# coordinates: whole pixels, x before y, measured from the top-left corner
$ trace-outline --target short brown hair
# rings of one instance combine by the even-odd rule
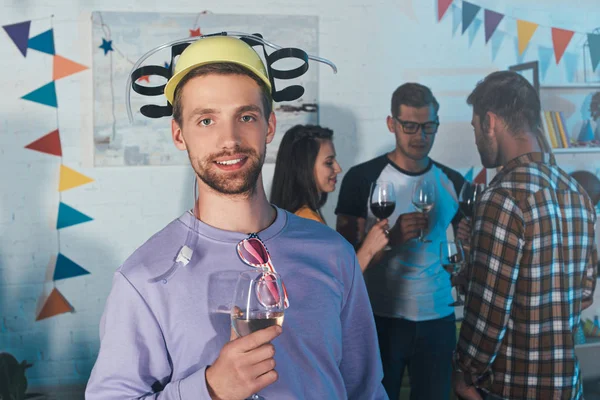
[[[179,126],[182,126],[182,106],[181,102],[182,94],[182,89],[189,80],[196,77],[212,74],[223,75],[242,75],[250,77],[258,84],[261,89],[262,95],[262,103],[266,120],[268,120],[272,111],[272,98],[271,91],[263,80],[247,69],[235,63],[231,63],[223,62],[203,65],[195,68],[188,72],[181,80],[178,84],[174,92],[173,107],[173,117]]]
[[[430,105],[433,105],[436,115],[439,109],[439,104],[432,92],[428,87],[417,83],[405,83],[397,88],[393,93],[391,103],[391,114],[393,117],[397,117],[401,105],[417,108],[426,107]]]

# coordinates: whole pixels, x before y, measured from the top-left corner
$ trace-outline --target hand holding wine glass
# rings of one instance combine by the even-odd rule
[[[461,212],[467,219],[471,219],[474,214],[475,205],[485,188],[485,185],[483,184],[466,181],[463,185],[460,192],[459,197],[459,208]]]
[[[435,192],[436,192],[434,184],[430,181],[426,179],[421,179],[414,183],[412,198],[412,202],[416,209],[420,212],[426,214],[430,212],[433,207],[435,203]],[[419,240],[424,243],[431,243],[431,241],[425,239],[425,233],[423,229],[420,236]]]
[[[374,216],[380,221],[388,218],[393,214],[396,205],[396,201],[394,187],[392,182],[381,181],[371,183],[370,194],[370,208]],[[383,250],[390,250],[391,246],[386,246]],[[385,235],[389,235],[388,230]]]
[[[277,273],[250,270],[240,273],[234,292],[231,313],[232,341],[225,345],[216,361],[206,371],[206,377],[209,388],[219,398],[249,398],[255,400],[264,399],[260,395],[254,394],[277,380],[277,373],[274,369],[274,355],[275,349],[270,342],[281,333],[281,327],[284,317],[284,298],[281,279]]]
[[[443,241],[440,245],[440,262],[443,268],[454,277],[458,275],[465,262],[465,258],[462,243],[458,241]],[[449,305],[452,306],[459,306],[464,305],[464,301],[461,299],[460,292],[457,286],[457,300]]]

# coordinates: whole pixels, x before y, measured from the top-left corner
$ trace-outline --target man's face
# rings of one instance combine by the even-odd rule
[[[473,127],[475,136],[475,140],[482,164],[486,168],[495,168],[499,166],[498,147],[497,142],[494,135],[490,133],[489,123],[482,125],[480,117],[474,113],[473,114],[471,124]]]
[[[396,118],[392,117],[388,117],[387,124],[389,130],[396,136],[396,145],[402,155],[407,158],[416,161],[420,161],[427,158],[435,140],[435,134],[424,134],[422,127],[418,127],[416,132],[412,134],[406,133],[400,121],[404,123],[416,123],[420,124],[428,122],[437,122],[438,118],[434,109],[433,105],[417,108],[401,105]]]
[[[210,74],[190,79],[182,89],[182,127],[173,120],[172,125],[173,140],[179,149],[187,150],[190,161],[198,177],[209,187],[221,194],[248,196],[253,192],[259,179],[266,152],[266,144],[272,141],[276,125],[274,113],[270,115],[267,123],[261,99],[261,89],[252,78],[242,75],[226,75]]]

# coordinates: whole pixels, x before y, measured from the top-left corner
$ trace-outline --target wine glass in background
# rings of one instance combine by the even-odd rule
[[[370,208],[373,214],[378,220],[387,219],[393,214],[396,204],[395,192],[392,182],[381,181],[371,183],[370,194]],[[391,248],[388,244],[383,250],[390,250]]]
[[[415,207],[419,212],[424,213],[429,213],[433,207],[435,203],[435,192],[436,192],[434,184],[430,181],[426,179],[421,179],[414,183],[412,198],[412,202]],[[425,239],[425,233],[422,229],[419,240],[424,243],[431,243],[431,241]]]
[[[261,329],[264,329],[274,325],[282,326],[284,318],[284,298],[281,277],[276,273],[253,270],[240,273],[235,287],[231,311],[231,323],[234,330],[239,337],[248,335]],[[249,399],[256,400],[264,400],[263,396],[254,393]]]
[[[463,185],[460,192],[459,197],[459,208],[462,214],[469,220],[473,217],[474,213],[475,205],[485,188],[485,185],[483,184],[466,181]]]
[[[464,265],[465,261],[463,247],[460,241],[456,240],[457,241],[442,241],[440,244],[440,262],[444,269],[453,276],[456,276]],[[457,286],[456,291],[457,300],[448,305],[451,306],[460,306],[464,305],[464,301],[461,298],[461,294]]]

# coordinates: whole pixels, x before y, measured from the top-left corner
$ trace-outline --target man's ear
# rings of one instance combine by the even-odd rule
[[[276,117],[274,112],[271,112],[267,124],[268,122],[268,128],[267,132],[266,141],[267,144],[271,143],[274,137],[276,129]]]
[[[494,112],[488,111],[485,116],[482,122],[482,130],[485,135],[489,137],[495,137],[496,130],[501,122],[500,118]]]
[[[174,118],[171,122],[172,134],[172,138],[175,145],[179,150],[185,150],[187,149],[186,145],[180,125],[177,123],[175,119]]]
[[[395,129],[394,123],[395,125],[395,120],[390,116],[388,116],[386,120],[386,122],[388,129],[391,133],[395,134]]]

